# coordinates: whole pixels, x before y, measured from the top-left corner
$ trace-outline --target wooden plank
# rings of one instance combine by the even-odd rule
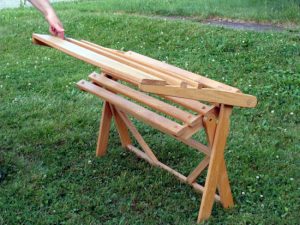
[[[161,130],[163,132],[176,136],[181,135],[185,131],[181,125],[177,123],[159,115],[145,108],[127,100],[104,89],[87,81],[82,80],[77,83],[77,85],[79,88],[95,95],[101,98],[106,101],[108,101],[112,104],[133,116],[138,119],[152,126],[157,129]]]
[[[95,46],[84,42],[69,38],[68,41],[97,53],[104,56],[112,59],[129,66],[147,73],[152,75],[153,76],[160,78],[163,80],[167,81],[168,84],[172,84],[184,87],[188,86],[185,82],[180,79],[171,76],[165,73],[163,73],[152,68],[142,65],[131,60],[129,60],[123,57],[121,57],[115,52],[117,51],[111,51],[105,48],[99,48],[102,46]]]
[[[205,188],[202,199],[200,208],[197,223],[201,222],[206,219],[208,219],[211,214],[212,207],[214,202],[213,200],[216,190],[218,182],[220,171],[220,166],[222,162],[224,155],[224,151],[228,134],[229,134],[229,123],[230,115],[233,107],[227,106],[222,104],[220,110],[220,114],[213,144],[212,149],[209,166],[205,184]]]
[[[82,60],[95,66],[101,67],[104,70],[109,72],[109,74],[113,75],[120,79],[127,80],[125,81],[131,82],[137,85],[140,84],[147,84],[166,85],[166,81],[159,78],[153,76],[142,71],[138,70],[101,55],[72,43],[62,39],[48,35],[33,34],[33,41],[36,43],[42,43],[59,50],[72,56]]]
[[[104,156],[106,153],[106,151],[108,143],[110,126],[112,117],[112,113],[108,102],[105,101],[104,104],[103,108],[102,113],[100,124],[98,139],[97,144],[96,152],[96,156]]]
[[[195,116],[192,114],[175,107],[157,99],[146,94],[128,87],[110,79],[106,78],[103,74],[100,75],[94,72],[88,76],[93,82],[99,85],[104,87],[113,92],[119,93],[123,95],[127,96],[137,101],[147,105],[158,111],[162,112],[179,120],[187,123],[192,126],[203,121],[201,116]]]
[[[186,108],[194,111],[201,114],[201,115],[205,115],[206,114],[214,108],[216,106],[212,106],[204,104],[196,100],[183,98],[171,96],[164,95],[160,95],[164,98],[180,105]]]
[[[138,87],[143,91],[162,95],[166,95],[190,99],[207,101],[209,102],[225,104],[234,106],[247,107],[251,108],[256,106],[257,100],[255,96],[240,93],[236,93],[208,88],[197,89],[195,88],[185,88],[170,86],[166,86],[162,87],[154,85],[146,85],[142,84]]]
[[[129,133],[126,125],[122,119],[118,112],[114,106],[110,104],[110,107],[114,117],[115,123],[120,139],[122,147],[124,148],[128,145],[131,144],[131,141]]]
[[[193,81],[193,80],[186,77],[179,76],[175,73],[169,70],[163,69],[159,66],[156,66],[155,63],[150,63],[146,61],[146,62],[140,60],[141,57],[132,57],[127,54],[129,52],[123,52],[108,48],[105,48],[99,45],[83,40],[80,41],[83,42],[92,46],[111,53],[118,55],[118,56],[136,63],[140,65],[142,65],[146,67],[151,68],[162,73],[167,74],[171,77],[179,79],[183,81],[192,87],[200,87],[200,85],[197,81]]]
[[[205,77],[179,68],[174,66],[154,59],[137,53],[132,51],[129,51],[125,53],[124,54],[138,62],[144,65],[150,65],[156,68],[159,68],[160,71],[168,71],[168,72],[173,74],[173,76],[180,78],[186,81],[186,82],[191,81],[199,83],[198,87],[205,87],[223,90],[233,92],[239,92],[239,89],[230,86]]]
[[[155,164],[159,163],[158,162],[158,160],[151,149],[149,147],[141,135],[129,119],[126,115],[126,114],[118,110],[119,114],[128,128],[136,139],[137,141],[140,145],[147,155],[152,161]]]

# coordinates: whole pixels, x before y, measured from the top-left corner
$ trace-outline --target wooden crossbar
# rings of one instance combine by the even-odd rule
[[[71,38],[64,40],[46,35],[33,34],[33,42],[40,45],[50,46],[102,69],[101,75],[94,72],[88,76],[91,81],[80,80],[77,84],[79,88],[100,98],[104,101],[100,123],[96,151],[96,156],[104,156],[107,151],[111,123],[114,119],[122,147],[148,162],[154,166],[165,170],[176,177],[182,182],[191,186],[198,192],[203,193],[200,205],[197,222],[201,222],[209,218],[215,201],[220,202],[224,208],[232,207],[234,203],[229,182],[224,155],[227,138],[229,133],[230,117],[233,106],[246,107],[255,107],[257,103],[256,97],[242,93],[239,89],[213,80],[131,51],[123,52],[108,48],[83,40],[79,41]],[[161,162],[159,158],[146,142],[132,122],[130,116],[149,125],[204,154],[204,158],[189,173],[185,175]],[[207,144],[197,141],[194,135],[204,128],[207,140]],[[204,185],[196,182],[206,168],[207,173]],[[133,146],[131,138],[135,138],[142,149]],[[132,88],[128,83],[136,86],[139,90]],[[156,95],[148,95],[152,92]]]

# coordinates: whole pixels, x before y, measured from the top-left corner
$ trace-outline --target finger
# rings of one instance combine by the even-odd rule
[[[49,32],[54,36],[56,36],[55,30],[51,25],[49,28]]]

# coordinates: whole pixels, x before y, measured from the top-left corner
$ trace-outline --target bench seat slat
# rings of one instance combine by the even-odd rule
[[[78,87],[83,90],[93,94],[99,97],[104,100],[109,102],[114,105],[122,111],[126,112],[135,117],[135,118],[144,122],[163,132],[176,136],[179,136],[187,130],[181,125],[175,122],[157,114],[143,107],[123,98],[123,97],[117,95],[96,85],[84,80],[82,80],[77,83]]]
[[[133,99],[149,106],[156,110],[164,113],[184,122],[189,124],[191,126],[195,125],[202,121],[202,116],[196,116],[192,114],[175,107],[166,103],[146,94],[121,84],[111,79],[107,78],[103,75],[100,75],[95,72],[91,74],[90,73],[89,77],[93,82],[108,89],[112,91],[129,97]]]

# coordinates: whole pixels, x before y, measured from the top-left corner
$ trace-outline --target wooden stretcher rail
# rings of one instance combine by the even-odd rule
[[[119,62],[98,54],[92,51],[77,45],[65,40],[47,35],[33,34],[33,42],[53,47],[58,49],[68,54],[84,61],[91,64],[102,68],[102,69],[119,78],[135,84],[145,84],[166,85],[166,81],[139,70],[123,64]]]
[[[105,100],[110,102],[118,107],[123,110],[132,115],[136,118],[146,123],[151,125],[157,129],[174,136],[179,136],[185,132],[185,127],[184,127],[177,123],[159,115],[145,108],[123,98],[111,92],[84,80],[80,80],[77,84],[78,87],[83,90],[91,93]]]
[[[135,90],[110,79],[106,77],[102,74],[100,75],[94,72],[89,75],[90,80],[99,85],[106,88],[111,91],[127,96],[133,99],[149,106],[158,111],[162,112],[179,120],[187,123],[192,126],[202,121],[202,116],[195,116],[178,108],[177,108],[157,99],[146,94]]]

